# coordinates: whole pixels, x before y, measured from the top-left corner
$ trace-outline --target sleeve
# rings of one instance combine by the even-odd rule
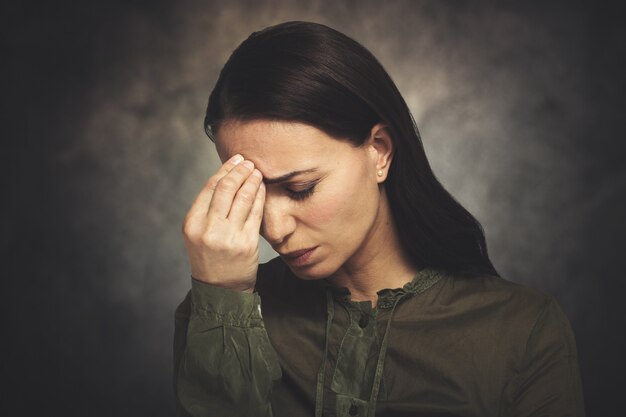
[[[174,388],[178,413],[180,417],[219,416],[272,416],[270,397],[273,385],[282,377],[277,355],[270,343],[262,320],[259,295],[229,290],[201,282],[192,278],[192,288],[175,312],[174,359]]]
[[[519,369],[511,384],[506,388],[507,406],[508,410],[499,414],[504,416],[527,417],[584,417],[585,413],[575,339],[569,321],[556,301],[552,297],[537,319],[528,339],[524,356]]]

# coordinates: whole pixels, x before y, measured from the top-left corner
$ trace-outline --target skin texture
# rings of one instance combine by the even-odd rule
[[[239,154],[252,163],[263,176],[266,184],[260,233],[286,261],[296,276],[302,279],[328,279],[337,285],[348,287],[354,300],[377,300],[376,292],[384,288],[397,288],[411,280],[416,271],[406,259],[400,247],[384,190],[384,182],[393,156],[393,145],[382,124],[374,126],[365,145],[357,147],[344,140],[338,140],[311,126],[303,124],[263,120],[234,121],[223,124],[217,133],[216,148],[223,162]],[[306,265],[294,265],[286,255],[291,252],[315,247]],[[295,171],[306,171],[277,184],[272,180]],[[247,202],[255,201],[250,191]],[[312,193],[298,195],[313,187]],[[234,186],[244,179],[237,179]],[[213,198],[218,195],[219,185]]]
[[[250,161],[244,161],[242,155],[235,155],[223,164],[214,175],[210,178],[196,198],[184,220],[183,229],[184,242],[188,253],[193,278],[215,285],[231,289],[249,292],[253,292],[258,266],[258,232],[262,218],[265,190],[260,172],[254,168]]]

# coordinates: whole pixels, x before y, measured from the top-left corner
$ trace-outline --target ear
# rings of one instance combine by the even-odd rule
[[[371,157],[372,167],[373,171],[378,183],[382,183],[386,180],[393,156],[394,146],[393,141],[385,124],[379,123],[372,127],[368,141],[368,150]]]

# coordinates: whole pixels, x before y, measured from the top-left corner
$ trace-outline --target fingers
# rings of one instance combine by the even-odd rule
[[[218,181],[211,199],[207,213],[209,218],[223,219],[224,220],[228,218],[236,196],[242,186],[254,170],[254,165],[250,160],[245,160],[232,169]],[[252,205],[252,198],[249,198],[248,204]],[[255,191],[252,195],[256,193]]]
[[[261,182],[254,201],[247,219],[244,225],[244,230],[248,230],[250,233],[254,233],[258,234],[262,223],[266,189],[265,188],[265,184]]]
[[[240,224],[242,228],[251,211],[256,199],[262,180],[262,175],[259,170],[253,169],[250,175],[246,179],[237,192],[230,208],[230,212],[228,214],[228,219],[236,224]]]
[[[194,202],[183,224],[183,233],[191,267],[192,276],[197,279],[226,288],[241,290],[253,288],[258,268],[258,255],[259,233],[265,199],[265,189],[260,171],[254,168],[254,164],[237,155],[228,161],[211,177]]]
[[[244,160],[243,156],[236,154],[223,164],[216,172],[213,176],[211,176],[198,195],[195,199],[188,213],[188,217],[198,214],[204,215],[205,217],[208,211],[212,196],[219,181],[240,163]]]

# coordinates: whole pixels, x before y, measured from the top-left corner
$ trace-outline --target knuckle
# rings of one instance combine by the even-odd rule
[[[246,246],[246,248],[244,256],[246,257],[250,257],[256,254],[256,245],[248,245],[250,246]]]
[[[192,233],[191,227],[189,223],[186,221],[185,220],[182,224],[181,229],[182,234],[187,237],[190,237]]]
[[[258,241],[258,237],[254,236],[255,235],[250,235],[247,240],[246,249],[247,253],[250,254],[254,253],[257,251]]]
[[[213,230],[209,229],[202,234],[201,238],[201,242],[206,246],[212,248],[219,248],[220,245],[222,240],[219,237]]]
[[[252,249],[250,245],[241,243],[241,244],[237,245],[233,250],[234,254],[238,257],[248,257],[253,253]]]
[[[250,192],[246,190],[242,190],[239,194],[239,197],[242,202],[248,205],[252,204],[253,203],[255,199],[255,195],[254,195]]]
[[[232,192],[237,190],[238,186],[238,184],[236,180],[231,177],[225,177],[219,180],[216,188],[220,190],[221,191],[228,192]]]
[[[197,225],[193,222],[190,219],[186,218],[182,225],[182,234],[190,240],[193,240],[197,235],[198,229]]]
[[[226,254],[232,252],[233,246],[231,242],[221,234],[216,232],[212,230],[206,230],[202,235],[200,239],[202,243],[202,245],[211,251],[214,252]]]
[[[212,177],[211,177],[207,183],[207,188],[210,190],[215,190],[219,182],[219,178],[218,178],[214,176]]]

